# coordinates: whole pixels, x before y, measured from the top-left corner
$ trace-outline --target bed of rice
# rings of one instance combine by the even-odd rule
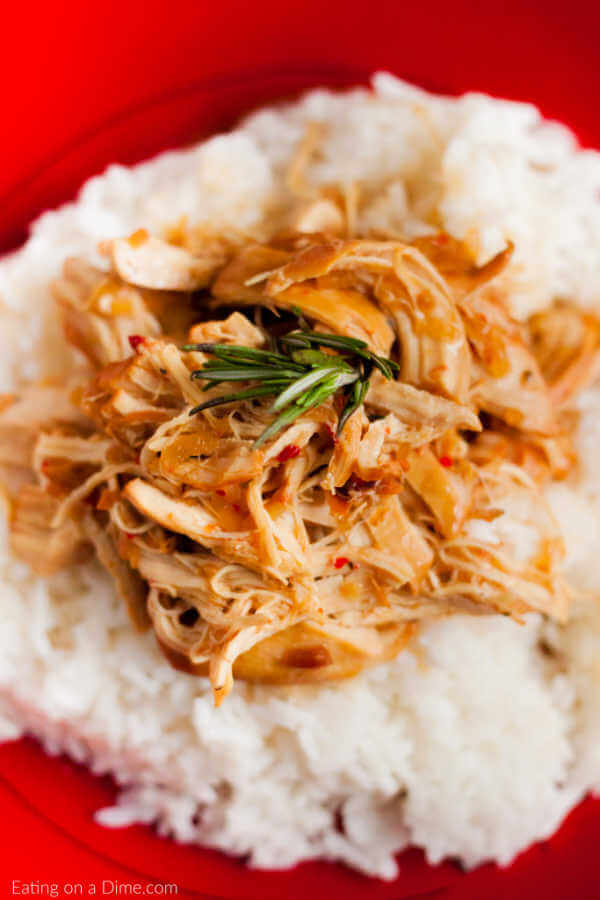
[[[149,821],[176,838],[246,855],[255,867],[285,867],[312,857],[335,858],[384,879],[396,875],[395,852],[410,843],[422,846],[431,862],[454,855],[470,866],[491,858],[506,863],[532,840],[550,835],[586,790],[600,789],[600,612],[593,593],[600,594],[600,476],[596,459],[600,436],[600,388],[581,397],[580,469],[569,484],[555,484],[548,493],[567,543],[567,571],[581,592],[572,624],[562,630],[551,629],[533,615],[523,627],[502,618],[456,617],[423,630],[419,649],[344,683],[316,688],[260,688],[238,684],[227,702],[216,711],[206,681],[174,672],[156,649],[152,635],[135,635],[105,576],[92,565],[43,582],[2,550],[0,605],[0,735],[8,740],[28,731],[38,736],[51,753],[64,751],[100,772],[112,772],[122,787],[117,805],[96,814],[106,826]],[[68,254],[94,255],[98,239],[129,233],[141,225],[157,230],[185,214],[193,221],[251,226],[281,188],[284,170],[309,121],[326,121],[322,145],[308,177],[321,183],[359,181],[369,199],[361,215],[364,224],[416,233],[433,221],[476,246],[482,262],[512,238],[518,248],[512,272],[515,313],[522,316],[561,295],[600,307],[600,155],[579,150],[568,129],[542,120],[534,108],[471,94],[457,100],[433,97],[382,74],[374,80],[374,94],[362,89],[339,96],[318,90],[291,107],[261,110],[234,132],[131,169],[115,166],[86,184],[75,203],[39,218],[24,249],[0,262],[1,391],[29,378],[60,371],[65,360],[47,286]],[[552,658],[539,649],[540,638],[557,648]]]

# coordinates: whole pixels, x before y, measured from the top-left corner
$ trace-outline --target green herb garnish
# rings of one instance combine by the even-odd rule
[[[344,393],[345,403],[338,420],[338,435],[351,415],[364,403],[373,370],[377,368],[386,378],[392,379],[399,368],[394,361],[374,354],[363,340],[331,334],[323,334],[307,330],[296,330],[274,340],[274,350],[269,351],[233,345],[210,343],[189,344],[182,347],[183,351],[200,351],[214,356],[203,367],[191,373],[191,378],[207,381],[204,391],[214,385],[235,381],[256,382],[253,386],[237,392],[222,395],[197,406],[190,411],[190,415],[222,404],[268,396],[277,397],[271,408],[277,416],[254,443],[258,447],[307,410],[320,405],[340,390]],[[325,353],[321,348],[326,348],[336,353]]]

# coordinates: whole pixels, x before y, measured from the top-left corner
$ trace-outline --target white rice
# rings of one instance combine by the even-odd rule
[[[6,740],[27,732],[38,735],[50,752],[65,751],[100,772],[112,772],[123,787],[116,806],[97,813],[106,826],[150,821],[176,838],[248,856],[252,866],[281,868],[316,856],[340,860],[384,879],[396,875],[395,852],[411,843],[423,847],[432,863],[454,855],[470,866],[491,858],[505,864],[534,839],[549,836],[586,790],[600,789],[600,614],[592,593],[600,591],[600,479],[597,450],[600,440],[600,388],[581,397],[581,471],[571,483],[554,485],[548,493],[568,544],[567,574],[586,593],[569,628],[554,630],[532,615],[523,627],[503,618],[454,617],[424,630],[419,657],[410,652],[342,684],[311,688],[260,688],[239,684],[222,708],[214,710],[207,682],[175,672],[162,658],[151,635],[135,635],[106,577],[93,565],[43,582],[3,551],[0,602],[0,730]],[[191,220],[250,227],[281,186],[282,173],[309,120],[326,122],[323,147],[308,175],[318,183],[359,181],[369,198],[362,222],[415,234],[426,230],[434,212],[445,229],[474,243],[482,262],[512,239],[518,249],[511,271],[515,314],[522,316],[561,295],[600,308],[600,155],[579,150],[569,130],[542,120],[536,108],[471,94],[457,100],[433,97],[383,74],[374,80],[374,95],[362,89],[338,96],[318,90],[291,107],[261,110],[232,133],[131,169],[115,166],[85,185],[76,202],[39,218],[24,249],[0,262],[1,329],[0,390],[62,368],[65,358],[47,287],[65,256],[77,253],[94,258],[96,241],[144,226],[158,230],[186,213]],[[559,657],[551,661],[537,647],[541,637],[557,646]]]

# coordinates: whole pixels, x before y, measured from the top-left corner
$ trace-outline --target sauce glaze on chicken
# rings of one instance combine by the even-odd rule
[[[305,209],[294,230],[260,242],[179,227],[166,240],[142,232],[103,245],[109,263],[103,270],[70,258],[53,289],[67,342],[84,355],[65,384],[33,384],[18,396],[4,397],[0,414],[0,460],[12,498],[12,549],[44,576],[88,558],[92,551],[112,575],[137,628],[152,627],[168,659],[179,668],[210,677],[217,703],[231,690],[233,678],[287,684],[338,679],[400,652],[422,621],[455,613],[521,615],[532,610],[565,622],[570,595],[559,571],[563,544],[541,491],[548,480],[565,477],[574,465],[572,399],[599,370],[600,323],[563,300],[523,324],[510,318],[503,278],[511,249],[477,269],[466,246],[441,233],[410,242],[380,237],[346,238],[343,210],[323,197]],[[365,401],[336,436],[340,405],[337,396],[303,414],[262,446],[253,445],[273,417],[270,398],[236,402],[190,415],[190,409],[223,391],[190,378],[208,357],[182,345],[211,342],[254,348],[268,347],[270,336],[298,326],[300,320],[314,329],[357,338],[400,365],[398,377],[390,382],[375,371]]]

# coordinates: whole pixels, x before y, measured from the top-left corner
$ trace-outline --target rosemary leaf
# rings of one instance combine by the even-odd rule
[[[296,405],[293,405],[283,412],[264,430],[256,441],[253,447],[258,448],[267,441],[279,431],[286,426],[292,424],[295,419],[305,412],[305,409]]]
[[[223,395],[213,398],[191,409],[189,413],[190,416],[198,413],[205,409],[233,402],[239,402],[240,400],[253,399],[265,396],[273,395],[277,393],[277,388],[269,385],[261,385],[247,390],[238,392],[233,394]]]
[[[272,411],[279,411],[294,401],[301,395],[320,382],[324,381],[328,377],[337,373],[336,368],[330,367],[328,368],[320,368],[312,370],[302,377],[295,381],[285,390],[280,395],[272,406]]]
[[[361,406],[363,402],[369,387],[369,379],[365,380],[357,380],[353,385],[352,389],[349,394],[345,405],[340,414],[338,422],[337,433],[339,435],[344,426],[353,413]]]
[[[271,340],[271,351],[226,344],[201,343],[184,345],[183,350],[210,354],[213,358],[191,373],[191,379],[205,380],[204,391],[226,382],[248,382],[252,385],[247,389],[213,398],[191,410],[190,415],[218,405],[269,396],[275,396],[271,411],[278,414],[258,438],[254,446],[259,447],[309,409],[321,405],[342,389],[346,398],[338,423],[338,434],[349,418],[365,400],[369,387],[371,374],[376,367],[385,378],[392,379],[399,370],[398,363],[372,352],[365,341],[340,335],[326,334],[303,328]],[[323,348],[334,352],[323,352]]]

